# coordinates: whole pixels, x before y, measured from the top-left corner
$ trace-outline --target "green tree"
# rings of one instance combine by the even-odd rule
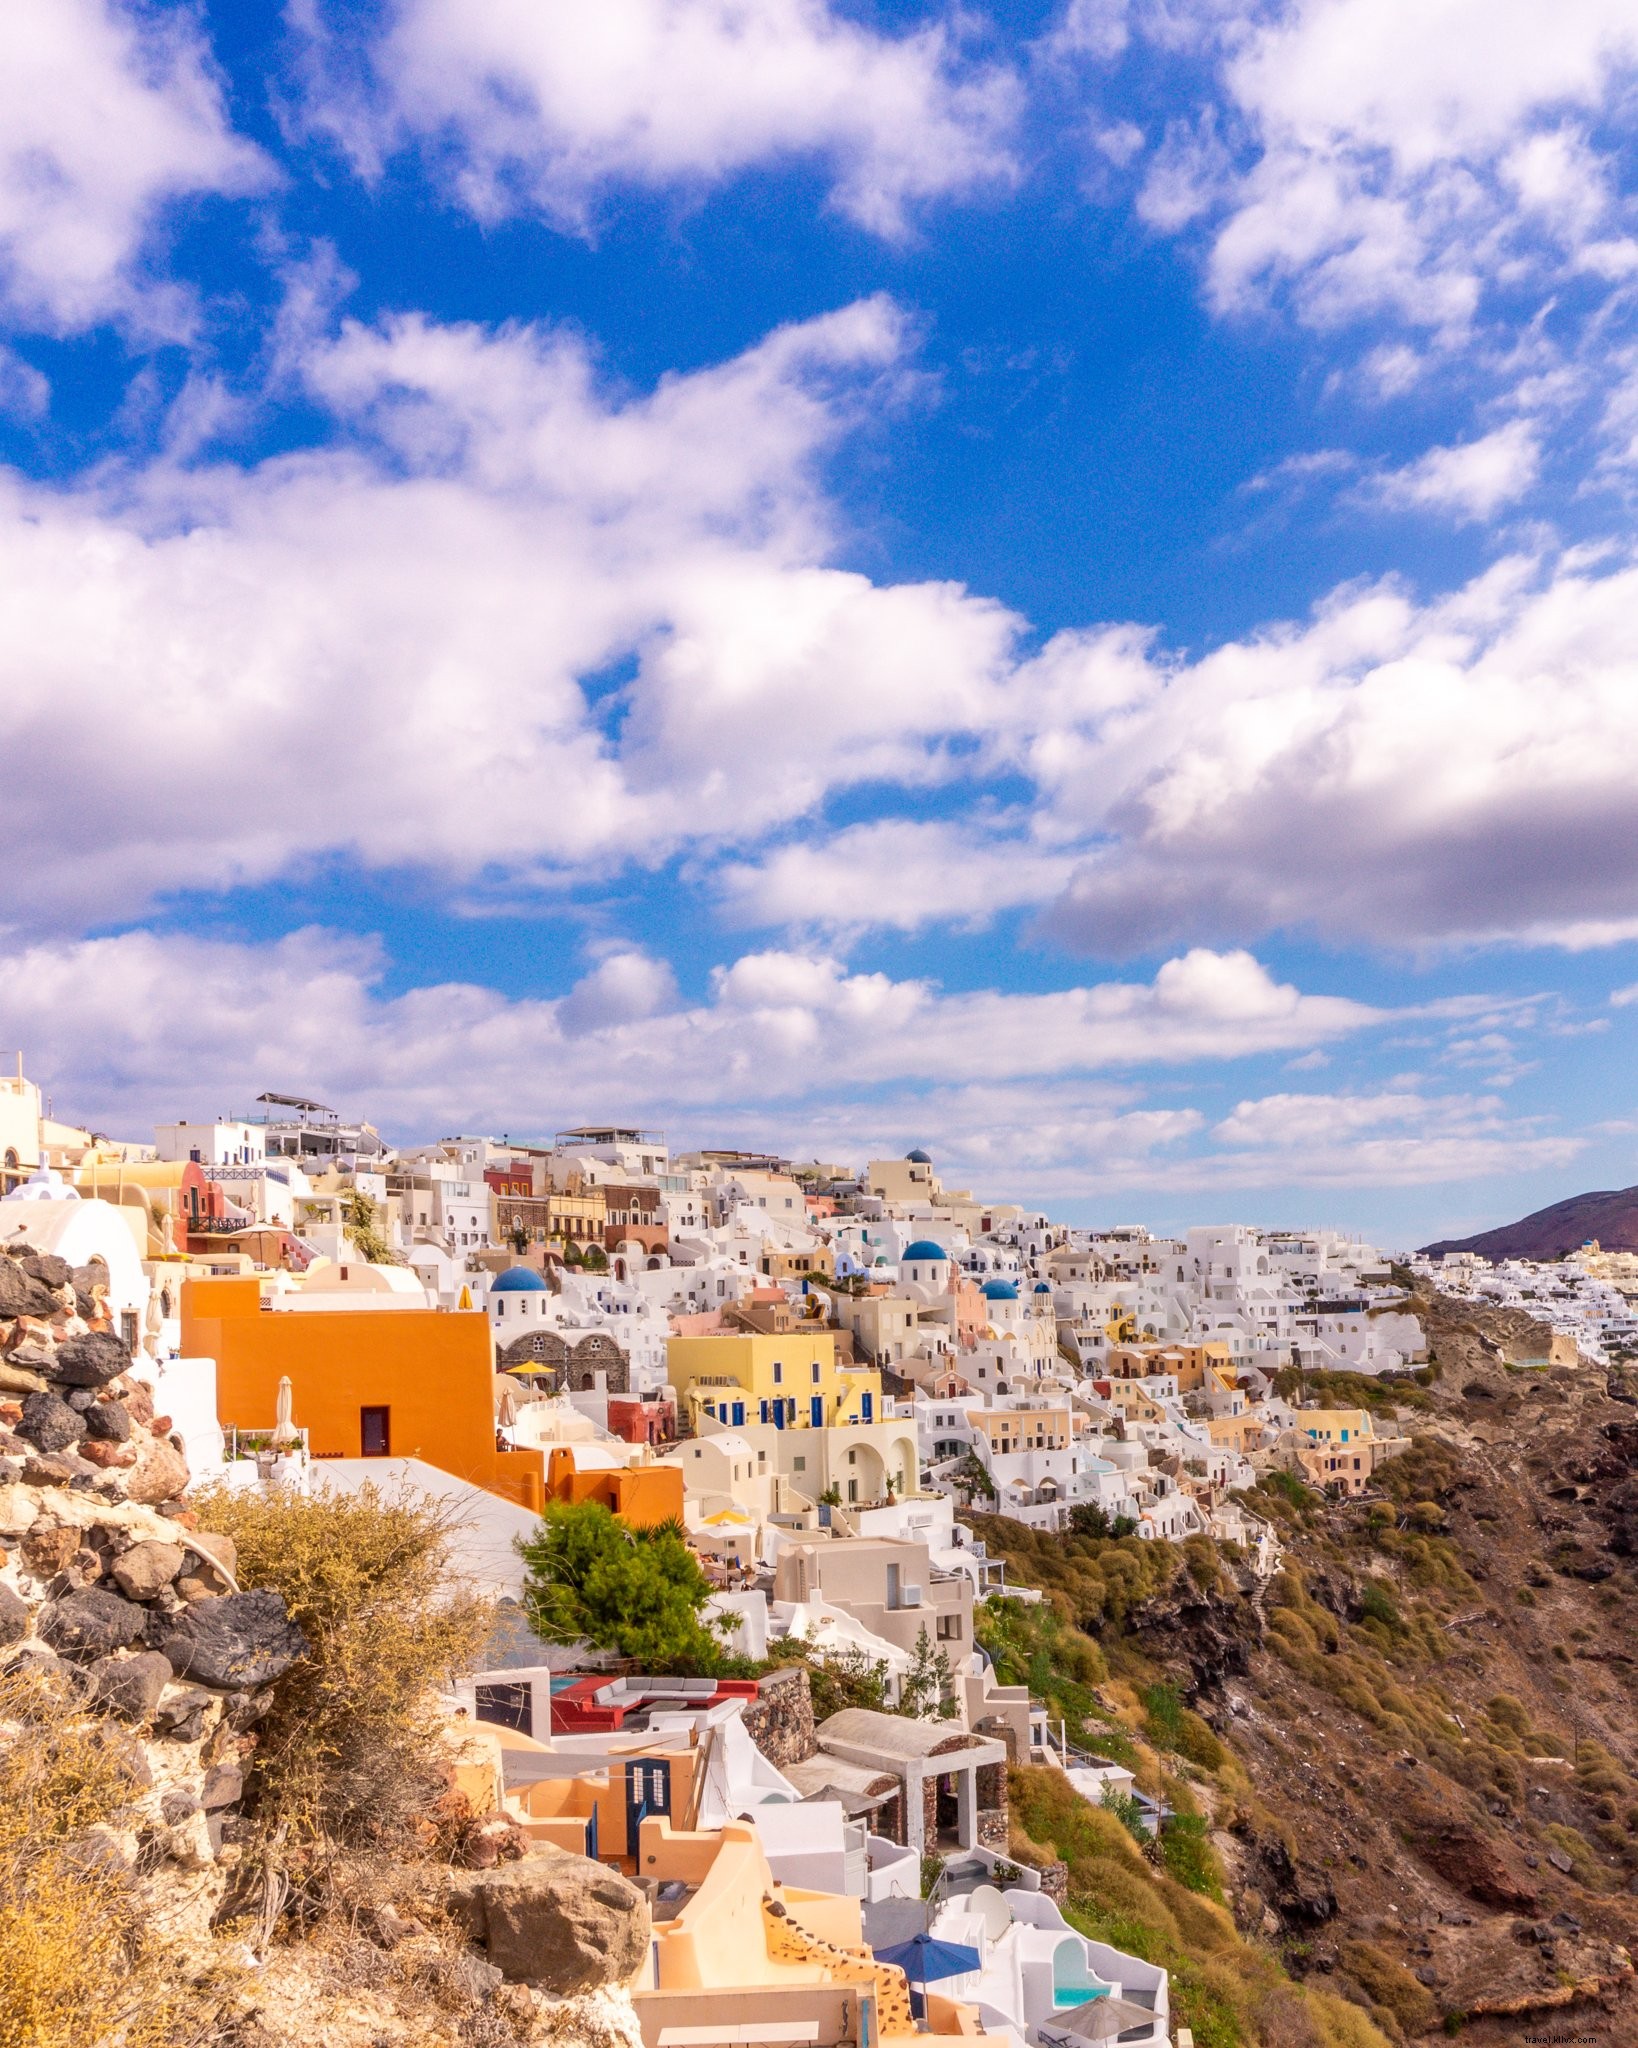
[[[954,1695],[954,1677],[947,1654],[942,1647],[934,1648],[924,1623],[919,1632],[911,1664],[901,1683],[899,1712],[909,1717],[926,1720],[953,1718],[957,1711]]]
[[[519,1545],[528,1570],[523,1603],[533,1626],[545,1640],[561,1643],[586,1641],[596,1648],[615,1651],[655,1673],[714,1672],[721,1663],[723,1648],[717,1625],[702,1616],[714,1590],[675,1523],[651,1529],[631,1529],[599,1502],[548,1507],[538,1535]]]

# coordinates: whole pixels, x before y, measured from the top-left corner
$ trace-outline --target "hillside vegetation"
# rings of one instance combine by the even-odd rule
[[[1054,1852],[1066,1862],[1080,1923],[1175,1970],[1179,2008],[1201,2043],[1298,2048],[1362,2024],[1391,2042],[1459,2036],[1489,2048],[1549,2029],[1611,2046],[1638,2037],[1631,1955],[1638,1933],[1638,1773],[1634,1627],[1638,1622],[1638,1390],[1591,1368],[1532,1371],[1504,1366],[1486,1346],[1483,1310],[1436,1300],[1420,1304],[1441,1366],[1431,1385],[1372,1392],[1368,1404],[1414,1439],[1363,1501],[1328,1501],[1288,1474],[1265,1480],[1250,1503],[1281,1535],[1282,1567],[1262,1585],[1230,1546],[1042,1536],[990,1517],[971,1519],[1017,1583],[1044,1588],[1046,1603],[990,1602],[980,1636],[1005,1680],[1028,1683],[1080,1747],[1133,1768],[1141,1789],[1178,1810],[1156,1844],[1139,1844],[1119,1812],[1084,1816],[1051,1773],[1019,1774],[1019,1854]]]

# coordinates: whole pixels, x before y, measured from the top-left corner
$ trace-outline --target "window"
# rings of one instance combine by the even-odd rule
[[[805,1456],[798,1456],[793,1459],[793,1469],[798,1472],[805,1472],[806,1466],[806,1461]]]
[[[959,1641],[962,1635],[962,1622],[959,1613],[941,1614],[937,1617],[937,1636],[940,1640]]]
[[[361,1455],[366,1456],[390,1456],[390,1407],[384,1406],[365,1406],[361,1408]]]
[[[773,1381],[776,1385],[782,1383],[782,1363],[778,1361],[773,1362],[772,1373]]]
[[[475,1718],[491,1724],[507,1727],[526,1734],[532,1732],[532,1687],[525,1683],[479,1684],[475,1690]]]
[[[811,1365],[811,1378],[814,1384],[818,1384],[821,1379],[821,1367],[820,1363],[816,1361]]]

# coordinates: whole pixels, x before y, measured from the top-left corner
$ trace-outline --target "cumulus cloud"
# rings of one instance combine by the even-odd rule
[[[212,62],[190,9],[142,10],[106,0],[12,0],[6,11],[6,61],[0,68],[0,291],[13,319],[55,332],[70,332],[112,316],[174,332],[186,318],[183,298],[142,283],[139,261],[168,203],[199,194],[244,192],[267,182],[271,171],[259,152],[232,131]]]
[[[1589,125],[1614,105],[1638,62],[1638,25],[1624,0],[1576,0],[1549,15],[1525,0],[1300,0],[1293,7],[1197,11],[1199,39],[1220,50],[1222,100],[1206,125],[1179,131],[1166,161],[1152,175],[1147,208],[1159,225],[1210,213],[1214,221],[1208,276],[1214,301],[1225,310],[1285,292],[1302,319],[1323,327],[1383,310],[1412,326],[1458,333],[1470,323],[1487,291],[1533,270],[1539,276],[1579,271],[1610,279],[1628,275],[1638,251],[1623,227],[1613,160],[1588,140]],[[1200,138],[1233,130],[1234,152],[1202,153]]]
[[[834,204],[873,232],[897,237],[914,202],[1014,175],[1010,139],[1022,96],[1014,73],[968,55],[959,18],[929,22],[900,36],[877,34],[821,0],[609,0],[567,11],[524,4],[469,6],[458,0],[393,0],[363,71],[344,79],[348,37],[320,0],[303,7],[317,59],[313,120],[336,131],[362,161],[414,140],[443,168],[459,201],[484,220],[532,211],[572,227],[585,226],[600,191],[615,185],[708,187],[754,166],[814,158],[830,168]]]
[[[1075,858],[1060,851],[1041,852],[1005,822],[889,819],[776,846],[755,860],[725,863],[714,878],[726,914],[736,923],[843,931],[872,928],[913,932],[938,923],[984,925],[1002,910],[1036,904],[1056,895],[1070,879]]]
[[[1464,443],[1435,447],[1405,467],[1378,474],[1365,488],[1364,495],[1389,508],[1427,511],[1452,515],[1457,521],[1482,522],[1527,494],[1539,475],[1541,449],[1538,430],[1531,421],[1514,420],[1486,435]]]
[[[1420,606],[1393,582],[1341,590],[1304,625],[1276,628],[1188,663],[1161,661],[1126,637],[1064,635],[1043,653],[1042,692],[1056,710],[1029,742],[1029,761],[1042,796],[1036,831],[1088,849],[1074,880],[1046,916],[1054,935],[1107,955],[1298,927],[1344,942],[1445,943],[1504,939],[1583,946],[1632,937],[1638,872],[1638,726],[1631,717],[1638,569],[1506,561],[1453,594]]]
[[[259,464],[105,470],[70,488],[0,476],[0,664],[15,799],[0,818],[0,841],[31,876],[16,915],[38,923],[131,915],[157,893],[263,880],[332,853],[374,867],[418,866],[463,883],[500,871],[543,885],[659,860],[685,844],[746,841],[799,818],[832,791],[869,780],[935,787],[957,773],[952,735],[996,726],[1017,622],[1000,607],[946,585],[884,587],[825,564],[834,536],[818,465],[865,407],[891,404],[904,368],[906,327],[892,304],[877,298],[775,333],[739,358],[632,394],[607,386],[583,340],[538,326],[489,332],[407,318],[309,346],[301,365],[336,424],[328,445]],[[56,771],[65,721],[94,732],[118,769],[89,823],[61,803]],[[153,791],[185,788],[188,800],[156,829]],[[801,745],[786,744],[804,705]]]
[[[1498,1097],[1399,1091],[1368,1094],[1284,1093],[1243,1101],[1209,1133],[1222,1149],[1199,1163],[1202,1179],[1215,1185],[1405,1186],[1567,1165],[1586,1144],[1582,1136],[1545,1131],[1539,1121],[1506,1115]]]
[[[1382,1021],[1369,1006],[1280,985],[1250,956],[1193,953],[1166,963],[1151,983],[1104,983],[1047,994],[947,993],[931,983],[856,973],[830,957],[775,951],[746,955],[716,971],[707,1001],[679,1004],[663,965],[633,951],[611,954],[563,1000],[509,999],[490,988],[454,983],[383,994],[384,958],[372,944],[311,929],[262,946],[141,930],[103,939],[11,944],[0,958],[0,1028],[9,1043],[58,1047],[54,1061],[37,1060],[59,1097],[99,1120],[167,1118],[180,1095],[218,1097],[256,1075],[324,1098],[365,1100],[397,1130],[570,1120],[589,1105],[621,1104],[621,1115],[694,1115],[808,1101],[834,1093],[1038,1080],[1277,1051],[1350,1037]]]

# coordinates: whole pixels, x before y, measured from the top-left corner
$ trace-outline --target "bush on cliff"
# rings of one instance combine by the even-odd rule
[[[234,1540],[240,1585],[278,1591],[311,1648],[273,1687],[247,1790],[262,1838],[389,1841],[411,1828],[442,1790],[435,1693],[447,1675],[470,1666],[492,1623],[492,1607],[450,1585],[451,1515],[441,1504],[365,1486],[354,1495],[206,1492],[194,1502],[202,1527]]]

